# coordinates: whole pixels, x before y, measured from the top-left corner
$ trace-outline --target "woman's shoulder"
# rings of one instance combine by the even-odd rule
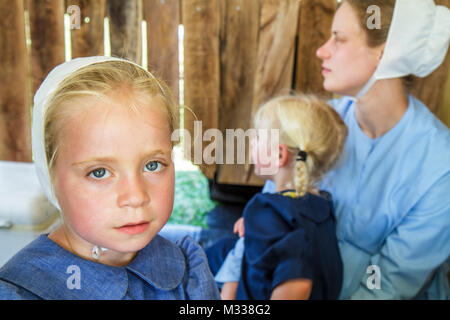
[[[410,128],[423,132],[435,131],[438,132],[447,139],[449,139],[450,133],[449,129],[442,121],[438,119],[422,101],[415,97],[409,94],[409,107],[412,108],[414,114],[413,121],[417,126]]]

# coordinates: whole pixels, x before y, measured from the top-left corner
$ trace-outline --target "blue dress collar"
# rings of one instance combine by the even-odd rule
[[[145,247],[137,253],[136,257],[125,267],[114,267],[83,259],[66,250],[51,240],[45,235],[41,235],[18,253],[0,269],[0,278],[23,288],[44,299],[53,299],[60,300],[73,299],[116,300],[121,299],[126,295],[128,286],[128,277],[127,272],[131,272],[147,283],[161,290],[173,290],[182,282],[186,271],[186,263],[184,254],[178,246],[158,235]],[[67,283],[74,266],[79,268],[81,290],[69,289]]]
[[[296,212],[310,220],[316,223],[320,223],[330,218],[330,217],[334,219],[334,210],[331,195],[327,192],[321,189],[320,196],[312,194],[308,192],[304,196],[295,198],[278,193],[273,194],[267,193],[257,193],[249,202],[246,206],[252,206],[256,203],[272,207],[280,214],[287,217],[289,220],[292,213]]]

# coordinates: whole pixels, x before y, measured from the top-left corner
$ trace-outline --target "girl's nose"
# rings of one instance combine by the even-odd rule
[[[322,46],[317,49],[316,54],[317,57],[323,60],[329,59],[330,57],[330,51],[328,47],[330,40],[327,41],[327,42],[322,45]]]
[[[137,208],[145,206],[150,202],[150,197],[148,187],[145,182],[143,177],[127,177],[122,179],[119,183],[120,184],[119,188],[118,205],[120,207],[127,207]]]

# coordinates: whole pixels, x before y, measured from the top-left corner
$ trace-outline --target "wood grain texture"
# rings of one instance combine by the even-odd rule
[[[300,2],[299,0],[262,0],[257,63],[254,92],[254,99],[252,109],[252,115],[257,110],[258,106],[274,96],[284,93],[289,93],[292,88],[294,58]]]
[[[447,77],[444,92],[442,99],[441,107],[437,110],[436,114],[440,120],[444,123],[450,128],[450,66],[449,69],[447,73]]]
[[[177,101],[179,101],[179,75],[178,30],[180,22],[180,0],[144,0],[144,18],[147,22],[147,27],[148,69],[153,72],[166,82],[174,95]]]
[[[30,110],[31,90],[29,68],[29,60],[26,46],[24,12],[24,1],[20,0],[14,1],[0,1],[0,160],[31,162],[31,114]]]
[[[94,1],[88,0],[66,0],[66,9],[71,5],[76,5],[80,8],[81,14],[80,25],[80,29],[71,29],[71,47],[72,51],[71,56],[73,58],[100,55],[104,55],[104,21],[106,4],[106,0],[98,0]]]
[[[254,96],[254,89],[257,61],[259,30],[259,20],[261,12],[260,1],[232,0],[220,2],[220,17],[221,21],[220,32],[220,94],[219,127],[222,133],[226,133],[226,129],[241,129],[245,131],[252,126],[252,108]],[[218,167],[218,182],[223,183],[238,183],[242,184],[251,183],[261,184],[262,180],[253,182],[252,168],[249,164],[249,149],[247,140],[246,153],[245,157],[248,164],[223,164]],[[234,163],[237,163],[237,146],[232,150],[228,150],[225,144],[224,155],[224,161],[227,152],[234,152]],[[235,139],[235,147],[238,141]]]
[[[332,95],[323,89],[323,78],[321,74],[321,61],[316,55],[317,49],[327,41],[331,34],[331,27],[334,15],[337,8],[337,1],[331,0],[301,0],[300,17],[298,35],[298,42],[295,75],[295,90],[301,92],[321,94],[321,95],[330,97]]]
[[[31,66],[33,82],[33,93],[35,93],[46,76],[53,68],[65,61],[64,34],[64,15],[65,11],[64,2],[60,0],[27,0],[29,11],[31,46]]]
[[[183,22],[185,31],[184,42],[184,102],[194,113],[184,110],[184,128],[191,132],[192,141],[191,156],[192,160],[194,156],[194,139],[198,139],[196,144],[206,146],[210,143],[203,143],[201,134],[194,138],[194,121],[196,118],[202,121],[202,128],[203,132],[211,128],[218,128],[218,113],[219,107],[220,85],[219,46],[219,31],[218,0],[187,0],[182,2],[182,6]],[[216,168],[215,164],[207,165],[201,161],[200,168],[208,178],[212,178]]]
[[[111,53],[112,56],[121,57],[135,62],[138,64],[142,64],[142,38],[141,25],[143,18],[143,7],[142,0],[129,0],[125,1],[121,0],[107,0],[107,9],[110,25]]]

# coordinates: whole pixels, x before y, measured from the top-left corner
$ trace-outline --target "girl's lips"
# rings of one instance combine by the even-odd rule
[[[132,235],[138,234],[143,232],[149,227],[150,223],[148,222],[143,222],[135,224],[130,224],[124,225],[120,227],[114,228],[119,231],[127,234]]]

